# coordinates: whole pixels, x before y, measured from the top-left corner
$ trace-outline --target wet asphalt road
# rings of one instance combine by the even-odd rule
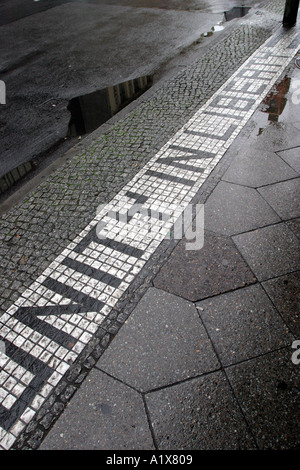
[[[1,0],[0,5],[0,26],[7,24],[26,17],[55,7],[65,3],[78,3],[102,5],[102,4],[111,5],[128,6],[140,8],[150,8],[169,9],[191,11],[197,11],[215,13],[221,13],[235,6],[240,6],[244,5],[251,6],[258,2],[251,0],[247,1],[235,0],[151,0],[33,0],[29,2],[25,0]]]
[[[70,117],[67,107],[70,99],[131,79],[146,75],[152,75],[195,41],[204,33],[223,20],[225,10],[243,3],[238,1],[166,0],[100,0],[67,2],[63,0],[45,0],[26,2],[22,0],[2,1],[0,3],[0,79],[6,83],[6,105],[0,106],[0,177],[22,163],[29,161],[46,162],[58,157],[77,142],[77,137],[66,139]],[[252,1],[246,5],[257,3]]]

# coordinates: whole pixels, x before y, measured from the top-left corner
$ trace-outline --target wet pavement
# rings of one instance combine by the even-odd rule
[[[6,350],[1,355],[1,376],[0,444],[3,448],[131,450],[274,449],[299,449],[299,364],[292,358],[294,341],[299,339],[299,150],[300,146],[299,89],[300,71],[294,64],[299,46],[299,26],[286,31],[277,24],[282,5],[269,1],[269,9],[247,19],[197,62],[166,83],[165,87],[149,97],[146,92],[141,103],[121,120],[111,124],[105,134],[96,134],[58,173],[54,173],[26,199],[2,216],[2,274],[7,275],[2,296],[1,337]],[[173,225],[188,205],[204,204],[203,244],[191,249],[193,243],[188,235],[176,238]],[[111,195],[101,188],[98,177],[106,172],[102,155],[119,155],[110,151],[112,142],[129,165],[128,175],[107,181],[115,186]],[[214,68],[215,87],[207,88],[206,96],[195,98],[200,76],[203,84],[209,75],[208,63],[220,64],[218,53],[231,56],[234,49],[236,68],[227,74]],[[256,39],[261,34],[261,44],[253,43],[252,51],[239,50],[242,44],[241,37],[250,39],[252,32]],[[271,21],[268,30],[257,24],[251,29],[250,22],[262,16],[261,22]],[[33,240],[33,234],[39,232],[42,240]],[[121,159],[116,157],[114,171],[119,167]],[[123,222],[126,209],[131,216]],[[134,159],[126,160],[127,151]]]
[[[77,143],[77,137],[67,132],[70,118],[69,102],[83,96],[92,94],[147,75],[154,75],[163,67],[168,68],[168,62],[194,46],[206,32],[223,20],[224,9],[230,9],[234,2],[225,2],[216,13],[214,8],[207,8],[200,2],[196,10],[186,8],[173,8],[170,2],[167,8],[157,8],[157,3],[149,2],[138,5],[133,2],[117,3],[102,1],[89,2],[81,1],[66,2],[62,0],[51,2],[46,0],[27,2],[17,0],[0,5],[2,23],[0,29],[0,79],[6,83],[7,93],[6,107],[1,106],[0,123],[0,193],[4,199],[9,188],[13,193],[16,182],[21,186],[25,174],[28,179],[55,160],[59,161],[63,154]]]
[[[92,4],[71,3],[59,6],[1,27],[0,53],[1,61],[0,79],[7,84],[7,104],[1,108],[1,138],[0,149],[1,155],[0,178],[26,162],[34,162],[38,168],[58,157],[78,142],[77,138],[72,138],[67,134],[70,117],[68,106],[70,100],[142,76],[154,73],[159,66],[198,39],[201,33],[222,19],[222,15],[218,14],[152,10]]]
[[[158,2],[150,0],[146,2],[97,0],[92,1],[76,0],[70,3],[63,0],[29,2],[21,0],[0,4],[0,54],[1,58],[0,77],[7,85],[6,107],[1,107],[0,122],[0,203],[21,188],[24,183],[55,162],[61,166],[65,152],[76,144],[77,140],[98,127],[115,113],[102,115],[100,95],[104,98],[104,89],[110,90],[116,87],[122,87],[123,83],[141,79],[145,74],[155,76],[155,81],[168,73],[171,64],[178,59],[181,65],[183,53],[188,59],[190,52],[194,51],[202,40],[224,30],[233,20],[245,16],[255,2],[251,1],[248,8],[237,6],[238,2],[230,0],[209,2]],[[85,109],[89,108],[92,99],[94,108],[89,113],[94,115],[94,125],[78,135],[67,130],[73,123],[73,103],[85,99]],[[131,99],[135,99],[137,95],[130,92]]]

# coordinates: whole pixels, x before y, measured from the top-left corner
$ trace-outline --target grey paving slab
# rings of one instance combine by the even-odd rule
[[[274,126],[273,130],[272,135],[268,136],[271,138],[275,136],[276,130],[278,135],[275,143],[277,147],[274,147],[276,152],[281,151],[288,149],[292,147],[300,147],[300,139],[299,130],[292,124],[286,124],[280,123],[280,132],[278,132],[278,127]],[[299,111],[298,106],[296,107],[297,113],[297,118]]]
[[[295,218],[300,216],[300,178],[295,178],[295,179],[278,183],[261,188],[258,190],[260,193],[278,214],[282,219],[288,219]]]
[[[294,365],[291,360],[292,348],[283,349],[235,366],[228,368],[226,372],[232,387],[258,443],[260,449],[270,449],[274,450],[289,449],[299,449],[300,444],[299,425],[299,365]]]
[[[196,301],[208,297],[256,282],[255,277],[243,259],[230,238],[226,236],[206,231],[204,233],[204,247],[200,250],[186,250],[186,243],[184,238],[176,247],[169,258],[153,281],[155,286],[192,301]]]
[[[296,236],[284,223],[280,223],[235,236],[233,238],[236,245],[256,276],[261,281],[280,276],[296,270],[300,269],[299,248],[299,240]]]
[[[296,148],[289,149],[281,152],[278,152],[278,155],[286,162],[299,174],[300,172],[300,147],[296,147]]]
[[[278,348],[291,342],[292,337],[280,316],[271,303],[264,291],[260,285],[254,285],[212,298],[201,301],[197,305],[201,317],[217,352],[220,360],[224,366],[248,359]]]
[[[294,272],[278,278],[272,279],[263,283],[263,286],[272,300],[284,320],[287,324],[291,332],[293,332],[296,337],[300,337],[300,272]]]
[[[287,179],[296,177],[297,173],[279,157],[273,152],[268,152],[264,149],[256,150],[250,149],[246,152],[240,152],[232,163],[222,179],[225,181],[255,188],[261,186],[281,181]]]
[[[260,150],[268,149],[268,151],[276,152],[283,151],[292,147],[296,147],[300,145],[300,138],[299,131],[292,123],[278,122],[266,121],[260,122],[259,115],[265,114],[258,111],[256,115],[252,117],[257,123],[253,130],[253,134],[250,136],[248,145],[253,144],[257,150],[262,149]]]
[[[193,379],[162,390],[146,394],[146,403],[148,407],[151,421],[154,431],[156,441],[159,449],[168,450],[178,449],[183,450],[222,450],[255,449],[255,444],[249,432],[245,421],[229,386],[222,372],[218,372],[202,377]]]
[[[89,375],[66,409],[47,436],[39,449],[44,450],[131,450],[144,449],[149,450],[154,449],[153,442],[150,431],[142,398],[137,392],[110,377],[95,368]]]
[[[210,196],[205,205],[205,228],[209,230],[227,235],[232,235],[248,231],[263,226],[277,222],[280,220],[278,216],[263,199],[253,188],[249,188],[234,184],[221,181]]]
[[[296,219],[286,221],[286,225],[291,229],[298,238],[300,238],[300,218],[296,218]]]
[[[220,366],[194,305],[185,300],[154,288],[150,288],[140,302],[118,334],[98,362],[96,366],[141,391],[146,391],[166,385],[216,369]]]

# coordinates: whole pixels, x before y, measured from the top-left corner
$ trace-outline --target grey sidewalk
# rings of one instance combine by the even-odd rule
[[[138,103],[135,109],[80,145],[65,166],[51,175],[29,195],[1,218],[1,297],[0,338],[6,349],[0,356],[0,448],[35,449],[175,450],[186,449],[299,449],[299,365],[292,363],[292,341],[299,339],[299,151],[300,145],[299,90],[300,70],[294,66],[294,57],[299,47],[299,25],[287,31],[279,27],[283,1],[271,1],[224,36],[198,60]],[[167,240],[168,224],[154,214],[151,220],[154,230],[150,237],[137,213],[125,225],[111,215],[130,208],[136,203],[177,216],[189,204],[205,204],[204,248],[188,251],[188,240]]]
[[[299,337],[299,284],[300,276],[299,235],[300,208],[299,199],[300,125],[299,104],[295,94],[297,81],[299,90],[300,71],[292,65],[286,75],[279,80],[270,96],[255,114],[208,179],[219,180],[208,198],[205,202],[205,246],[199,251],[186,251],[187,240],[181,240],[175,248],[116,337],[111,343],[42,444],[40,449],[128,449],[190,450],[213,449],[299,449],[299,366],[292,363],[292,342]]]

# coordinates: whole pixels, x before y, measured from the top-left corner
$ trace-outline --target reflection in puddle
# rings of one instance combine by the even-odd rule
[[[284,77],[282,81],[276,85],[274,91],[269,94],[262,103],[263,107],[261,110],[261,112],[268,114],[268,121],[275,123],[279,121],[279,117],[283,112],[287,102],[287,95],[289,91],[290,87],[291,79],[290,77]],[[260,127],[259,130],[258,135],[261,135],[265,127]]]
[[[220,31],[224,29],[224,26],[223,26],[219,24],[215,25],[212,29],[214,31]]]
[[[74,98],[70,100],[67,108],[71,114],[68,131],[68,137],[80,136],[91,132],[107,121],[109,119],[151,87],[152,83],[152,76],[146,76],[131,80],[94,92]]]
[[[250,8],[250,7],[245,6],[241,6],[237,7],[235,6],[229,10],[225,12],[224,11],[225,19],[226,21],[230,21],[233,19],[243,17],[249,12]]]
[[[278,118],[282,113],[284,109],[287,102],[286,96],[289,90],[290,86],[291,78],[286,77],[276,86],[276,90],[269,95],[262,103],[268,106],[268,108],[262,111],[268,113],[268,121],[278,122]]]

